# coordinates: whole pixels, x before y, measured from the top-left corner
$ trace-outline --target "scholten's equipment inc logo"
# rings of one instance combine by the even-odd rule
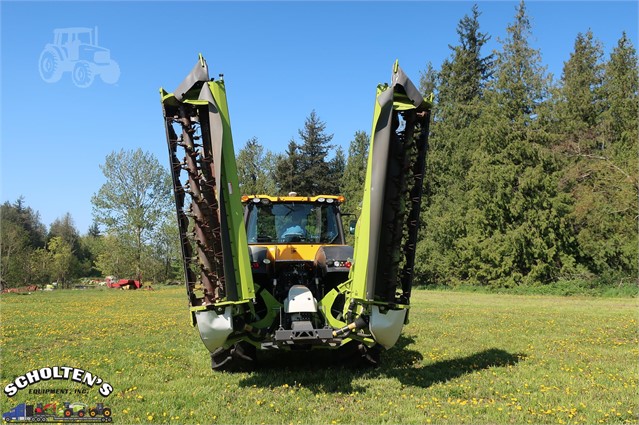
[[[6,423],[45,422],[65,423],[82,422],[112,422],[112,412],[110,407],[106,407],[102,402],[91,406],[85,403],[79,402],[70,403],[66,401],[61,403],[53,402],[47,397],[49,403],[23,403],[19,404],[9,411],[2,414],[2,420]],[[113,387],[95,374],[79,368],[64,366],[56,366],[35,369],[17,377],[10,383],[4,387],[4,392],[9,398],[30,386],[39,383],[53,380],[68,381],[83,385],[88,388],[76,388],[72,390],[68,388],[30,388],[27,393],[31,394],[52,396],[63,394],[67,395],[88,394],[90,388],[97,388],[99,394],[104,397],[108,397],[113,391]]]
[[[92,407],[84,403],[78,402],[73,403],[63,402],[59,407],[57,403],[50,403],[46,404],[40,403],[34,404],[21,403],[9,411],[2,414],[2,418],[5,423],[48,422],[61,423],[102,422],[113,422],[111,408],[104,406],[104,403],[97,403]]]
[[[76,27],[56,29],[53,32],[53,42],[46,44],[40,56],[38,65],[41,78],[48,83],[57,83],[65,72],[70,72],[73,83],[80,88],[87,88],[93,83],[95,76],[99,76],[102,81],[107,84],[115,84],[120,78],[120,69],[118,63],[113,60],[109,49],[99,46],[98,41],[98,28],[89,28]]]
[[[98,385],[98,393],[104,397],[108,397],[113,391],[113,387],[98,376],[82,369],[64,366],[56,366],[54,367],[49,367],[33,370],[17,377],[9,384],[5,386],[4,393],[9,397],[13,396],[30,385],[43,381],[56,380],[66,380],[86,385],[87,387],[92,388]]]

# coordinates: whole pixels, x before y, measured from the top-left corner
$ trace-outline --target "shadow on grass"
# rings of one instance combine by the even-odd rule
[[[492,348],[464,357],[445,360],[422,366],[423,356],[418,351],[407,348],[414,343],[414,338],[401,336],[394,348],[382,353],[380,366],[376,368],[357,368],[347,366],[335,350],[317,350],[306,352],[266,352],[260,353],[258,368],[247,377],[239,381],[242,387],[257,387],[276,388],[286,384],[290,386],[300,386],[308,389],[315,393],[337,393],[366,392],[366,386],[353,385],[353,381],[359,378],[395,378],[403,384],[424,388],[492,367],[504,367],[515,364],[526,357],[522,354],[512,354],[500,349]]]

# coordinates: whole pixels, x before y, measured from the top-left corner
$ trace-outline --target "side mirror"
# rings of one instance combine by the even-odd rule
[[[354,236],[356,227],[357,221],[357,220],[351,220],[349,223],[349,233]]]

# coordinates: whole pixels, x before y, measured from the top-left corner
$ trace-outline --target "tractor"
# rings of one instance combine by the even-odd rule
[[[107,84],[113,84],[117,82],[120,76],[120,69],[118,63],[111,59],[110,50],[98,45],[98,28],[75,28],[55,29],[53,43],[46,44],[39,58],[39,70],[41,78],[48,83],[54,83],[59,81],[64,73],[70,72],[73,83],[78,87],[83,88],[89,87],[93,83],[95,76],[99,75],[103,82]]]
[[[86,416],[88,409],[88,405],[84,403],[78,402],[71,403],[67,402],[63,402],[63,406],[60,408],[58,412],[60,416],[69,417],[76,416],[81,418]]]
[[[99,416],[110,417],[111,415],[111,409],[108,407],[104,408],[104,403],[96,403],[95,407],[89,409],[89,416],[93,418],[94,417]]]
[[[357,363],[378,365],[381,350],[395,345],[408,318],[423,186],[432,97],[424,98],[396,62],[393,67],[391,83],[378,85],[361,210],[354,231],[355,247],[346,246],[341,211],[344,197],[334,194],[240,194],[224,79],[210,79],[206,61],[201,56],[192,71],[172,93],[160,89],[187,292],[192,320],[211,356],[213,370],[245,369],[256,364],[258,350],[339,350],[350,354]],[[348,92],[348,86],[340,86],[339,90]]]

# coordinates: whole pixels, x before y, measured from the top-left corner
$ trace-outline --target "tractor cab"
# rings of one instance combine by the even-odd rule
[[[344,198],[340,196],[327,196],[305,197],[296,196],[274,197],[262,195],[258,196],[246,196],[242,198],[245,204],[245,214],[247,235],[249,244],[344,244],[344,237],[339,206]]]
[[[282,303],[293,285],[302,285],[308,287],[316,297],[320,298],[326,293],[347,279],[353,255],[353,248],[346,245],[340,209],[340,205],[344,200],[344,196],[324,195],[310,197],[298,196],[295,192],[288,195],[278,197],[263,195],[243,196],[245,226],[251,257],[251,263],[254,281],[261,286],[270,289],[277,300]]]

